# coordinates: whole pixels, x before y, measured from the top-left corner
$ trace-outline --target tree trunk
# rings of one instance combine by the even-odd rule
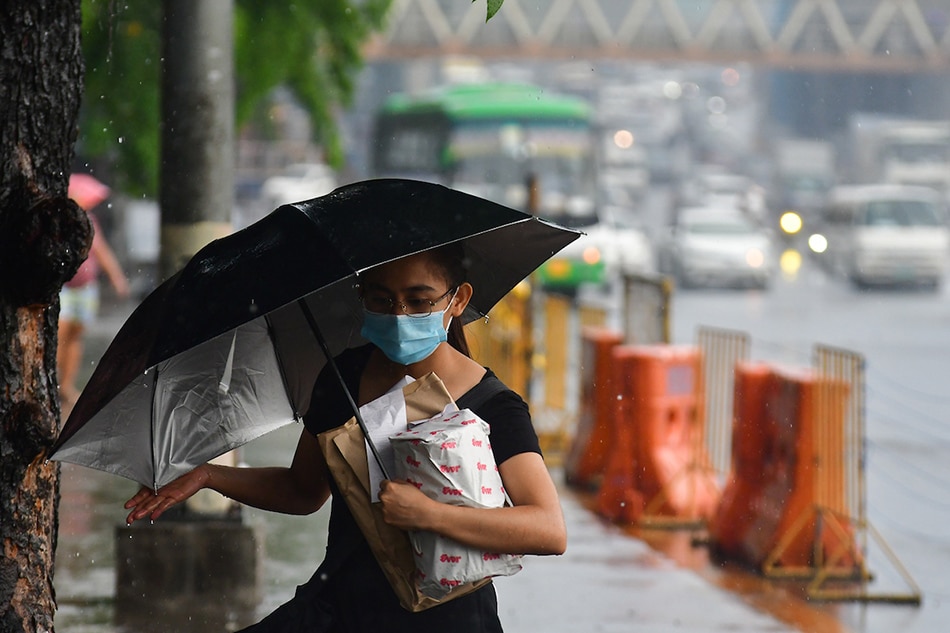
[[[0,277],[0,631],[7,633],[52,631],[55,602],[52,578],[56,541],[59,469],[44,456],[58,432],[60,412],[55,360],[60,288],[74,273],[87,254],[91,239],[91,228],[84,212],[65,196],[76,134],[83,72],[80,44],[81,0],[5,0],[0,3]]]

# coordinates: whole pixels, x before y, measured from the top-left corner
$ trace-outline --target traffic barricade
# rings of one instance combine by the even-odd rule
[[[580,333],[587,327],[602,327],[606,320],[605,308],[581,303],[568,296],[538,291],[533,298],[533,331],[540,336],[531,365],[532,371],[541,372],[532,379],[531,408],[536,429],[547,464],[562,465],[575,433],[580,402],[581,379],[579,375]]]
[[[612,445],[618,396],[618,389],[614,374],[613,349],[623,343],[623,334],[609,328],[591,326],[583,328],[581,337],[580,400],[577,421],[564,464],[564,473],[568,484],[593,491],[599,487],[608,454]]]
[[[634,345],[616,347],[613,352],[619,395],[614,437],[598,499],[599,510],[605,516],[614,520],[638,523],[642,526],[667,527],[688,526],[703,522],[711,516],[719,500],[719,487],[711,470],[703,439],[703,395],[701,389],[701,354],[697,348],[689,346]]]
[[[531,360],[534,350],[532,331],[532,312],[531,308],[532,288],[528,282],[521,282],[498,302],[490,311],[490,318],[476,320],[468,324],[465,329],[472,356],[483,365],[491,367],[495,374],[509,387],[524,397],[528,397],[531,368]]]
[[[763,561],[774,542],[776,510],[770,506],[773,502],[766,497],[766,489],[772,469],[768,465],[771,455],[766,449],[772,442],[767,425],[763,423],[764,410],[772,380],[772,368],[767,364],[740,361],[735,366],[731,463],[730,473],[723,491],[720,505],[708,525],[710,541],[713,550],[723,557],[756,566]]]
[[[830,545],[817,528],[814,510],[817,502],[816,493],[820,481],[842,480],[837,473],[842,446],[826,443],[818,451],[816,415],[817,398],[823,398],[825,408],[821,423],[829,428],[841,428],[848,388],[846,384],[818,380],[810,369],[786,368],[758,363],[738,363],[736,367],[735,415],[732,472],[716,517],[710,523],[710,538],[719,553],[764,570],[814,568]]]

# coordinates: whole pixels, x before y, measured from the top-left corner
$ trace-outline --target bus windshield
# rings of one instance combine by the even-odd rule
[[[525,208],[528,200],[527,181],[533,176],[539,193],[536,212],[543,217],[571,226],[586,226],[596,221],[594,203],[596,187],[592,141],[589,129],[549,123],[535,124],[528,122],[518,124],[499,122],[495,124],[459,124],[450,136],[449,149],[453,161],[452,180],[455,187],[515,208]]]
[[[419,96],[396,95],[380,109],[373,139],[373,176],[378,177],[409,177],[438,182],[520,210],[532,211],[549,220],[575,227],[589,226],[597,221],[595,204],[596,190],[594,135],[589,105],[576,97],[555,95],[530,84],[490,84],[453,86]],[[532,200],[529,194],[528,181],[536,183],[538,195]],[[528,208],[531,201],[537,204],[532,210]]]

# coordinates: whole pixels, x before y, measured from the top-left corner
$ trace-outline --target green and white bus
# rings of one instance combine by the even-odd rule
[[[535,214],[558,223],[581,229],[597,224],[595,159],[596,145],[591,106],[581,98],[555,94],[531,84],[483,83],[453,85],[415,95],[397,94],[388,98],[377,113],[371,151],[371,176],[411,178],[435,182]],[[605,276],[603,260],[588,253],[584,256],[565,256],[549,263],[539,273],[543,284],[572,287],[584,282],[601,283]],[[530,200],[528,183],[534,181],[537,196]]]

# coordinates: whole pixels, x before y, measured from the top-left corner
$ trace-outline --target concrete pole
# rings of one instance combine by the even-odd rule
[[[163,280],[177,272],[194,253],[207,243],[232,232],[231,214],[234,203],[234,84],[233,61],[233,0],[164,0],[162,97],[161,166],[160,178],[161,236],[160,275]]]
[[[159,273],[163,281],[174,274],[205,244],[232,232],[231,215],[234,204],[235,143],[234,138],[233,0],[164,0],[163,33],[161,164],[160,188],[161,225]],[[224,514],[236,507],[213,491],[201,491],[186,504],[185,510],[205,514]],[[233,452],[214,461],[234,466],[238,460]]]
[[[232,231],[231,219],[234,197],[234,154],[233,0],[164,0],[160,195],[161,221],[159,271],[162,281],[178,271],[203,245]],[[120,526],[116,530],[116,623],[145,632],[171,630],[181,631],[234,630],[252,624],[260,597],[261,540],[254,530],[244,524],[235,504],[212,491],[202,491],[187,502],[183,512],[170,512],[155,525]],[[234,452],[222,456],[224,463],[235,464]],[[175,622],[168,619],[173,613],[180,616]]]

